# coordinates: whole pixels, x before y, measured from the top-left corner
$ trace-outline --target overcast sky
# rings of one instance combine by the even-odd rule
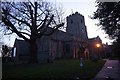
[[[65,17],[68,16],[73,13],[78,12],[83,15],[85,19],[85,23],[87,27],[88,37],[91,38],[98,36],[101,38],[103,43],[109,42],[108,43],[109,45],[111,41],[107,38],[106,39],[107,35],[108,34],[103,33],[105,32],[103,31],[97,26],[95,24],[99,22],[97,20],[93,20],[88,17],[89,15],[92,16],[93,12],[96,11],[97,8],[95,7],[96,5],[95,0],[49,0],[47,1],[56,2],[57,4],[61,4],[63,7],[64,12],[65,10]],[[10,39],[6,38],[8,39],[4,39],[4,42],[8,45],[13,46],[14,42],[14,37],[16,36],[12,36],[12,38]]]

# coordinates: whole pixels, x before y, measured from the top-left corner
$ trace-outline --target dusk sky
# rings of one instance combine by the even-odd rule
[[[98,23],[98,20],[93,20],[88,17],[88,16],[92,16],[92,14],[96,11],[97,7],[94,6],[98,5],[94,2],[97,0],[50,0],[57,3],[61,3],[59,4],[63,5],[63,7],[65,11],[65,16],[68,16],[73,13],[78,12],[83,15],[85,19],[85,23],[87,27],[88,37],[91,38],[98,36],[101,38],[103,43],[104,43],[108,42],[106,43],[110,44],[111,40],[108,39],[108,35],[107,34],[106,35],[104,31],[100,29],[101,28],[94,24]]]
[[[91,38],[98,36],[101,38],[103,43],[106,43],[106,41],[109,45],[110,43],[112,41],[107,38],[108,36],[104,31],[100,29],[101,28],[95,25],[95,24],[99,22],[97,20],[93,20],[88,17],[88,16],[92,16],[93,12],[96,11],[97,8],[95,7],[96,5],[95,0],[46,0],[49,1],[54,2],[58,4],[59,6],[59,4],[62,5],[63,9],[65,13],[64,15],[65,15],[64,17],[71,15],[73,13],[78,12],[83,15],[85,19],[85,23],[87,27],[88,37]],[[14,37],[16,36],[12,36],[11,39],[6,38],[2,40],[4,41],[4,43],[8,45],[13,46],[15,38]]]

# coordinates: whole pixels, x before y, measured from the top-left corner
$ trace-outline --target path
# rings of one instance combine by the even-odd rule
[[[98,73],[94,79],[92,80],[120,80],[120,64],[118,60],[106,60],[106,62],[103,67]]]

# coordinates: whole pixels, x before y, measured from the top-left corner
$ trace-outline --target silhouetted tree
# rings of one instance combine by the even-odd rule
[[[119,51],[118,54],[120,52],[119,48],[120,50],[120,1],[118,2],[97,2],[97,10],[96,10],[91,18],[94,19],[98,19],[99,21],[98,26],[101,26],[102,29],[105,30],[105,31],[111,38],[116,40],[117,44],[118,45],[114,44],[114,47],[117,49],[114,49],[114,50],[118,49],[116,50]]]
[[[5,54],[6,56],[9,51],[8,46],[6,45],[2,45],[2,57],[5,57]]]
[[[97,2],[97,9],[94,13],[92,19],[98,19],[99,21],[98,26],[101,26],[102,29],[106,31],[107,34],[109,34],[109,36],[115,39],[117,39],[120,33],[120,2]]]
[[[2,45],[2,53],[1,51],[2,55],[2,60],[3,62],[7,62],[11,60],[11,54],[12,56],[11,49],[10,47],[6,45]]]
[[[114,54],[116,54],[114,56],[119,58],[120,61],[120,39],[119,36],[117,40],[113,42],[113,49],[112,49]]]
[[[15,33],[20,37],[24,39],[26,41],[30,43],[30,62],[34,63],[38,62],[37,59],[37,46],[36,41],[37,39],[42,37],[43,36],[48,36],[52,34],[56,30],[64,25],[63,21],[62,23],[62,19],[63,11],[59,8],[58,8],[51,3],[43,1],[44,0],[40,0],[37,2],[29,2],[31,1],[25,2],[2,2],[1,6],[2,10],[2,23],[1,23],[3,27],[6,27],[8,34]],[[53,29],[49,30],[50,26]]]

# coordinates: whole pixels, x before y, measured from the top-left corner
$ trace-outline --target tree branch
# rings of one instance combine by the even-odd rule
[[[30,0],[29,2],[34,9],[35,7],[31,2]]]
[[[19,19],[12,15],[3,8],[2,7],[3,12],[5,15],[9,15],[10,16],[18,21],[23,23],[30,27],[32,26],[26,22],[28,21],[24,21]]]
[[[20,33],[15,27],[8,19],[3,16],[2,15],[2,20],[6,26],[8,26],[13,29],[11,30],[16,33],[19,37],[21,37],[27,41],[31,41],[30,40]]]
[[[48,16],[46,15],[45,19],[42,21],[44,22],[41,27],[38,27],[37,31],[40,31],[44,26],[45,28],[45,26]]]
[[[52,35],[57,29],[64,25],[64,23],[61,24],[58,24],[58,25],[54,26],[53,30],[50,33],[44,34],[45,36],[49,36]],[[56,28],[55,27],[56,27]],[[55,29],[54,28],[55,28]]]
[[[25,32],[19,32],[19,33],[28,35],[30,38],[30,34],[29,34]]]
[[[52,22],[54,15],[52,15],[47,25],[43,26],[45,28],[40,32],[38,32],[37,37],[39,38],[43,36],[51,22]],[[45,22],[44,23],[45,25]]]
[[[43,35],[46,31],[51,22],[52,22],[54,15],[52,15],[47,25],[43,26],[46,27],[42,30],[44,31],[41,31],[41,32]]]
[[[31,25],[26,22],[28,21],[25,21],[21,20],[10,14],[9,13],[10,16],[18,21],[23,23],[30,27],[33,27]]]
[[[29,18],[30,16],[26,13],[24,12],[26,11],[23,11],[15,7],[14,5],[10,4],[11,6],[24,14],[26,14]]]

